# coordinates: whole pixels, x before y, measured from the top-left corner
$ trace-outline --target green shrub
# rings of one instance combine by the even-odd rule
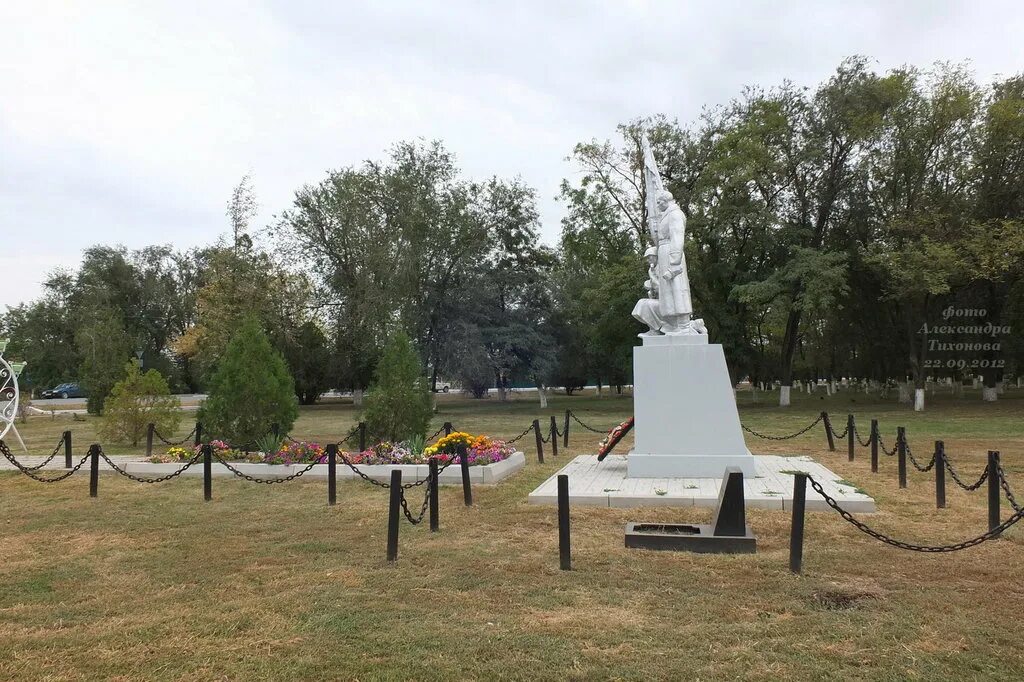
[[[376,369],[374,382],[366,399],[366,408],[363,417],[372,438],[399,441],[425,435],[433,410],[426,378],[422,372],[419,357],[407,335],[400,332],[392,336],[383,353]]]
[[[236,446],[251,445],[267,434],[275,423],[279,425],[281,434],[288,434],[299,414],[293,380],[280,353],[272,347],[266,335],[255,320],[249,319],[242,324],[231,339],[209,382],[208,395],[198,414],[206,435],[223,439]]]
[[[125,366],[126,376],[115,384],[104,402],[104,415],[100,427],[102,437],[118,442],[128,442],[136,446],[144,436],[149,423],[153,423],[158,431],[169,436],[176,431],[181,420],[180,401],[171,395],[167,381],[158,371],[151,369],[142,374],[136,362],[130,360]]]

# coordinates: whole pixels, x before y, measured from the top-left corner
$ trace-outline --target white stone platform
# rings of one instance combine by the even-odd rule
[[[627,457],[623,455],[609,455],[604,462],[597,462],[597,455],[583,455],[576,458],[528,495],[530,504],[557,504],[557,474],[569,475],[570,504],[577,505],[623,508],[627,507],[656,506],[684,507],[691,506],[713,507],[717,505],[721,479],[697,478],[627,478]],[[853,486],[839,482],[841,477],[808,457],[787,457],[757,454],[755,478],[744,477],[744,490],[747,509],[791,510],[794,479],[790,472],[799,471],[809,473],[844,509],[856,513],[871,513],[876,511],[874,499],[858,492]],[[824,511],[829,509],[823,499],[808,484],[806,498],[806,509],[810,511]]]

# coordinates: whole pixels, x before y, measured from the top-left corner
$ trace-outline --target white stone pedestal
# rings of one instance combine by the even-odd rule
[[[634,348],[634,385],[635,445],[628,457],[628,478],[722,478],[726,467],[737,466],[747,478],[755,477],[755,461],[745,444],[723,350],[721,344],[709,344],[707,335],[642,336],[644,345]]]

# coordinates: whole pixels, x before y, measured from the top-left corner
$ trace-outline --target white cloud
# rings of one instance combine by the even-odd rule
[[[343,3],[249,2],[193,3],[7,3],[0,13],[0,306],[35,296],[48,268],[75,263],[82,248],[96,242],[122,242],[134,247],[165,241],[184,247],[209,242],[225,230],[224,201],[243,173],[252,171],[265,222],[288,205],[295,189],[334,168],[381,156],[398,139],[442,138],[471,177],[521,175],[541,196],[545,240],[556,240],[561,209],[554,199],[560,179],[574,171],[563,160],[577,141],[613,135],[617,122],[659,112],[688,121],[705,105],[726,102],[745,84],[773,85],[787,78],[810,86],[827,76],[844,56],[863,53],[878,58],[879,67],[971,59],[981,79],[1024,69],[1016,43],[1024,24],[1016,2],[824,3],[531,2],[501,3],[438,0],[434,2]]]

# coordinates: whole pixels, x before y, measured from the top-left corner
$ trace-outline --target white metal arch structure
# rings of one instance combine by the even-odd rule
[[[15,420],[17,416],[20,395],[17,372],[3,356],[3,352],[7,344],[7,340],[0,338],[0,439],[5,438],[12,429],[24,449],[24,444],[15,426]]]

